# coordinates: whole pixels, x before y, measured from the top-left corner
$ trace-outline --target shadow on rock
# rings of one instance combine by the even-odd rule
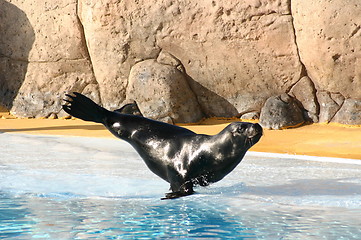
[[[0,108],[3,107],[9,110],[11,109],[13,102],[21,86],[24,81],[28,66],[29,60],[28,60],[30,49],[31,51],[35,38],[34,31],[25,13],[13,4],[3,0],[0,0],[0,77]]]
[[[208,89],[193,79],[188,75],[187,76],[188,81],[191,88],[195,94],[201,107],[202,111],[206,117],[235,117],[238,113],[237,109],[228,101],[224,98],[220,96],[216,93]]]

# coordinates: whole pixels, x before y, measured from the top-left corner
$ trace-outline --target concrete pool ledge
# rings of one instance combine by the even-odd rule
[[[361,165],[361,161],[357,159],[338,158],[332,157],[328,157],[310,156],[306,155],[288,154],[277,153],[261,152],[248,151],[246,155],[246,156],[253,157],[263,157],[270,158],[287,159],[291,159],[308,161],[323,162],[333,163],[350,164]]]

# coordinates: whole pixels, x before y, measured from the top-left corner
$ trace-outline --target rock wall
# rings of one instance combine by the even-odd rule
[[[129,99],[136,100],[140,109],[146,116],[170,122],[185,122],[196,121],[203,117],[215,116],[262,117],[268,114],[260,114],[267,99],[287,93],[299,106],[304,120],[326,122],[335,121],[347,124],[361,124],[361,21],[359,0],[312,1],[290,0],[255,0],[242,2],[229,0],[197,1],[101,0],[56,0],[50,1],[0,0],[0,105],[10,109],[14,115],[25,117],[45,117],[51,115],[65,116],[61,109],[61,100],[65,92],[77,91],[88,95],[107,108],[116,109]]]
[[[292,11],[294,19],[294,23],[297,42],[300,58],[307,71],[307,74],[314,83],[317,90],[317,99],[320,106],[320,122],[326,122],[333,121],[346,124],[361,124],[361,118],[361,20],[361,2],[356,0],[340,0],[330,1],[326,0],[316,1],[312,1],[292,0]],[[343,114],[346,112],[350,114]]]

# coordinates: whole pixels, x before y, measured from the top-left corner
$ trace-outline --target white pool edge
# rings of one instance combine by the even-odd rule
[[[310,156],[306,155],[286,154],[276,153],[262,152],[248,151],[245,156],[264,157],[276,158],[287,159],[291,158],[293,159],[310,161],[325,162],[348,164],[350,164],[361,165],[361,160],[355,159],[342,158],[326,157]]]
[[[265,152],[247,151],[246,156],[263,157],[277,158],[284,159],[292,159],[309,161],[322,162],[338,163],[343,164],[348,164],[361,165],[361,159],[336,158],[334,157],[324,157],[305,155],[290,154],[276,153]],[[39,134],[17,133],[4,133],[7,134],[11,134],[9,135],[15,134],[32,136],[49,137],[68,137],[73,138],[71,137],[78,138],[98,138],[100,137],[86,136],[65,135],[47,134]],[[119,140],[119,139],[113,139],[114,140],[120,141]],[[106,138],[108,139],[112,139],[113,138]]]

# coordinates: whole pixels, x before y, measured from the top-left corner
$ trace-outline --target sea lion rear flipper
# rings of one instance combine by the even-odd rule
[[[63,105],[62,106],[63,110],[67,113],[73,116],[81,119],[85,121],[90,121],[100,123],[104,123],[104,120],[109,113],[109,111],[102,107],[97,104],[87,97],[79,93],[75,92],[74,91],[72,95],[66,94],[67,99],[63,100],[67,103]]]

